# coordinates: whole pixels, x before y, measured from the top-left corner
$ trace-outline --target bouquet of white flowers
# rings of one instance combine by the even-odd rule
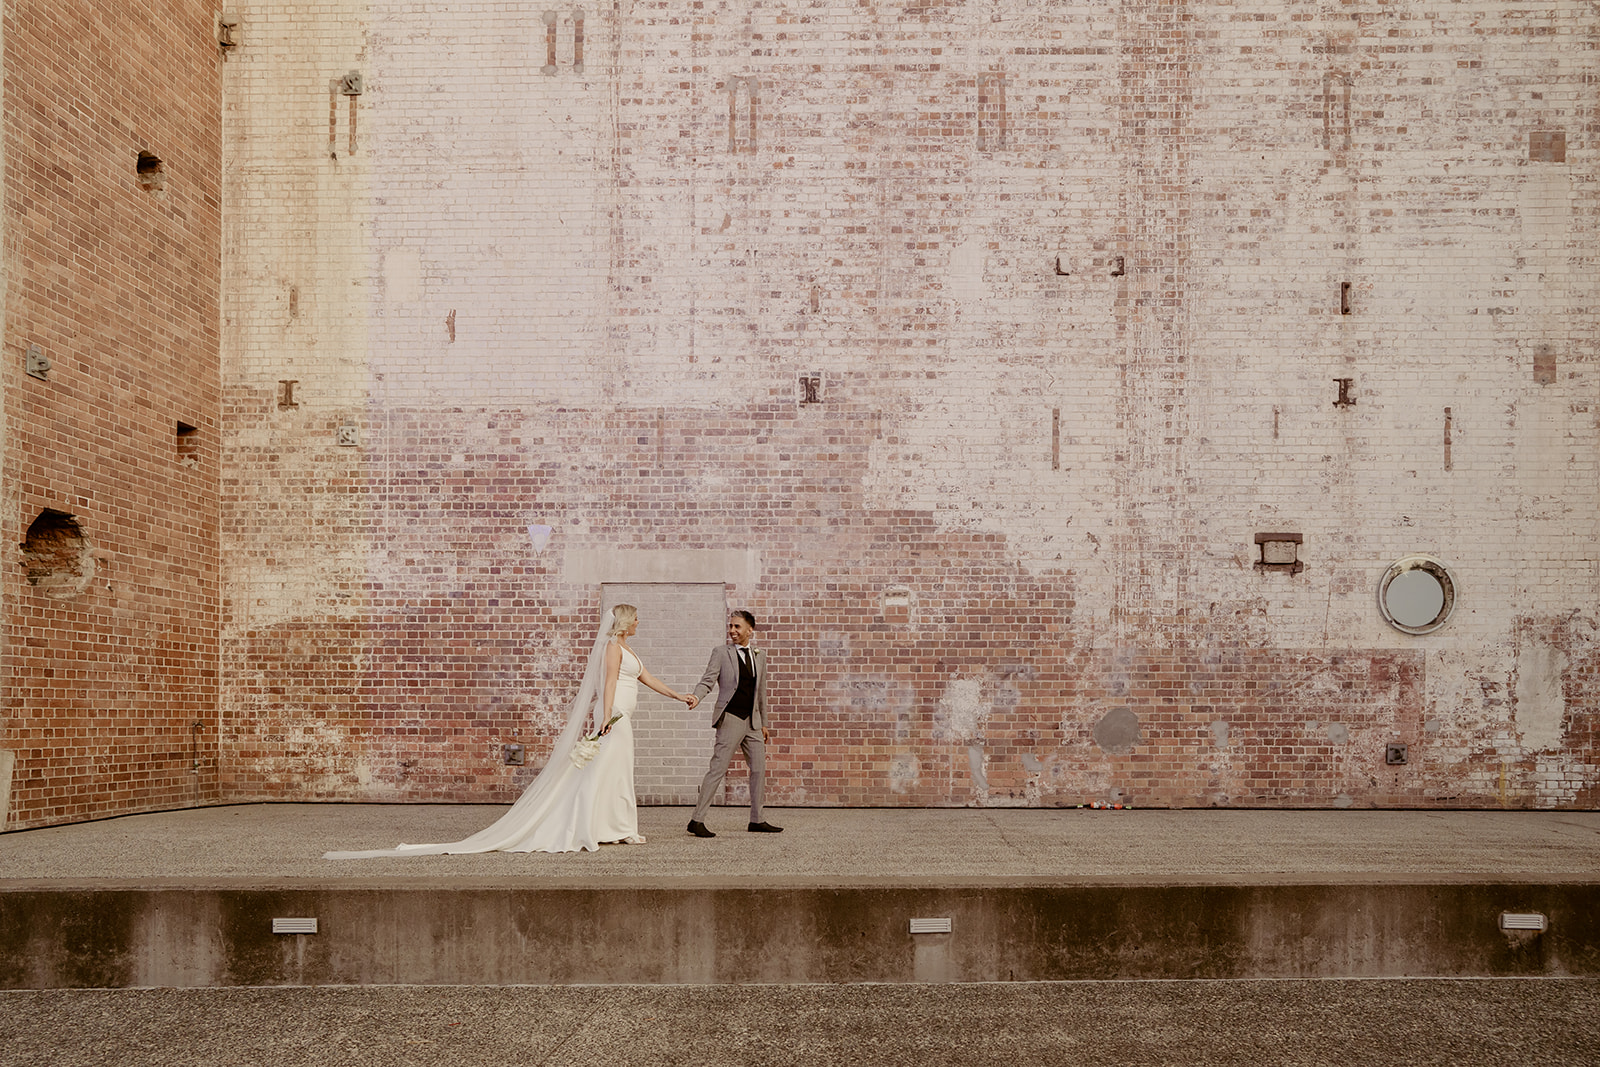
[[[575,744],[570,759],[575,768],[581,769],[587,765],[599,751],[601,739],[622,716],[615,715],[600,729],[593,734],[581,737]]]

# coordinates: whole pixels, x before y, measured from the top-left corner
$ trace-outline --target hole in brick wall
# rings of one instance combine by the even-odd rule
[[[1254,566],[1259,571],[1282,571],[1292,574],[1299,574],[1304,568],[1304,563],[1298,559],[1298,553],[1303,542],[1303,534],[1296,532],[1259,532],[1254,537],[1260,556]]]
[[[154,191],[162,189],[164,185],[164,172],[162,160],[153,154],[142,150],[138,155],[136,163],[136,177],[141,188],[147,191]]]
[[[95,574],[90,542],[83,536],[79,522],[71,514],[47,508],[42,510],[30,526],[21,548],[29,582],[42,593],[53,598],[63,599],[82,594]]]
[[[199,440],[197,427],[178,420],[176,424],[176,445],[177,455],[180,461],[192,466],[198,462]]]

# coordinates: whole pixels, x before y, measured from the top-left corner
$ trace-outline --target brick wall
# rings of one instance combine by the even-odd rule
[[[710,650],[725,643],[728,608],[724,586],[713,584],[656,582],[606,584],[602,598],[602,613],[615,603],[632,603],[639,611],[640,629],[630,642],[647,671],[680,693],[691,693],[707,666]],[[706,770],[712,737],[713,706],[709,703],[690,709],[641,685],[634,718],[636,795],[641,804],[694,804]],[[743,782],[743,797],[748,803],[748,782]],[[735,781],[745,772],[742,760]]]
[[[237,798],[505,799],[540,762],[608,582],[715,583],[762,618],[776,678],[775,800],[803,804],[1042,804],[1595,806],[1600,775],[1595,745],[1596,338],[1595,14],[1582,6],[1190,3],[995,3],[868,6],[643,3],[583,10],[581,70],[577,10],[343,2],[308,11],[241,3],[243,44],[226,66],[222,789]],[[1377,587],[1390,563],[1415,552],[1445,559],[1458,586],[1454,615],[1430,635],[1400,633],[1378,614]],[[1294,531],[1301,569],[1261,567],[1257,534]],[[499,761],[512,736],[529,743],[529,768]],[[526,526],[554,528],[536,553]]]
[[[215,801],[216,775],[220,596],[217,552],[219,459],[220,63],[212,7],[186,0],[133,3],[20,2],[5,4],[3,141],[5,314],[3,502],[3,708],[0,712],[0,822],[6,829]]]

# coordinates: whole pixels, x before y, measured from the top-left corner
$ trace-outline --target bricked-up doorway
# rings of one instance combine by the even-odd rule
[[[603,611],[618,603],[633,603],[640,612],[639,632],[629,643],[652,673],[676,691],[689,693],[704,669],[712,648],[725,642],[727,605],[724,585],[695,583],[603,584]],[[636,794],[640,804],[694,804],[710,755],[714,733],[710,730],[711,709],[707,703],[692,711],[642,686],[635,721]]]

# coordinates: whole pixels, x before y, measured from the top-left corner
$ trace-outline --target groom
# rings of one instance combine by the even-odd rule
[[[688,832],[703,839],[716,836],[704,824],[705,815],[724,778],[736,748],[742,750],[748,767],[751,804],[749,832],[776,833],[783,829],[763,821],[761,808],[764,784],[764,748],[767,737],[766,716],[767,667],[763,651],[748,647],[756,626],[753,614],[740,610],[728,617],[728,644],[713,650],[704,674],[692,693],[696,700],[709,693],[714,684],[718,693],[712,725],[717,734],[710,767],[703,781]]]

